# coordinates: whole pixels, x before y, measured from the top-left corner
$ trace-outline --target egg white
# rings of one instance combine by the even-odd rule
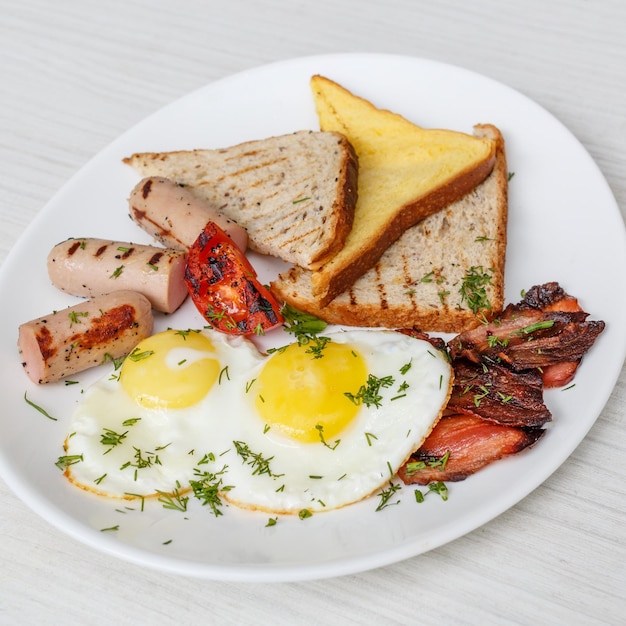
[[[230,377],[238,381],[244,380],[264,358],[251,343],[242,338],[207,330],[202,332],[209,337],[215,349],[214,357],[220,362],[221,371],[218,380],[200,402],[186,408],[151,408],[143,406],[127,394],[119,380],[119,371],[103,377],[87,390],[82,401],[73,414],[69,434],[65,442],[66,457],[82,459],[66,467],[66,474],[71,482],[89,491],[116,498],[146,497],[187,489],[194,476],[194,470],[205,455],[216,449],[216,434],[228,428],[229,417],[236,404],[241,402],[241,388],[232,384]],[[183,360],[190,365],[205,355],[196,351],[173,347],[165,359],[172,368]],[[105,445],[102,439],[106,429],[124,437],[117,445]]]
[[[255,408],[255,382],[268,359],[245,339],[205,330],[215,347],[222,370],[219,380],[199,403],[183,409],[146,409],[129,398],[115,377],[106,376],[90,388],[74,414],[65,452],[83,459],[67,467],[66,474],[73,484],[102,495],[118,498],[147,497],[188,490],[191,482],[206,471],[220,476],[222,488],[221,497],[236,506],[276,513],[320,512],[335,509],[363,499],[388,485],[402,464],[429,433],[448,400],[453,374],[446,357],[426,342],[392,331],[353,330],[328,334],[332,341],[349,344],[364,357],[369,373],[379,378],[392,376],[394,383],[381,391],[380,407],[361,404],[354,420],[335,437],[310,443],[296,441],[267,426]],[[102,442],[103,428],[126,435],[117,446],[105,446]],[[122,425],[129,419],[133,425]]]

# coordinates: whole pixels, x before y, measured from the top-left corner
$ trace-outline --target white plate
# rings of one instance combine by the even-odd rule
[[[0,468],[3,478],[28,505],[59,529],[95,548],[139,564],[181,574],[222,580],[281,581],[319,578],[363,571],[417,555],[466,534],[511,507],[545,480],[568,457],[590,429],[608,399],[621,368],[626,350],[626,293],[610,280],[610,274],[626,267],[626,232],[615,201],[595,163],[570,132],[541,107],[508,87],[465,70],[426,60],[394,56],[353,54],[301,58],[254,69],[211,84],[152,115],[105,149],[72,178],[37,216],[2,267],[0,278],[4,322],[0,331],[0,395],[3,405],[0,427]],[[545,393],[554,418],[545,437],[530,451],[497,463],[461,483],[451,484],[447,503],[433,494],[417,505],[412,489],[404,488],[401,503],[375,513],[375,499],[304,520],[281,518],[276,526],[266,527],[268,516],[229,508],[217,519],[201,508],[185,515],[156,506],[140,511],[117,512],[115,505],[69,486],[53,463],[60,457],[70,415],[84,388],[103,373],[95,369],[80,376],[81,385],[36,387],[23,374],[16,348],[17,326],[22,322],[77,302],[50,286],[46,272],[46,256],[51,246],[72,235],[150,242],[127,216],[127,196],[139,177],[120,160],[133,152],[224,146],[247,140],[318,126],[308,82],[314,72],[326,75],[381,107],[392,109],[420,125],[470,131],[474,123],[491,122],[500,127],[507,141],[509,168],[514,174],[510,186],[510,214],[506,292],[508,301],[518,301],[521,289],[553,279],[578,298],[592,318],[606,320],[607,328],[584,360],[572,389]],[[159,325],[200,326],[200,322],[189,302],[173,317],[158,320]],[[49,420],[24,402],[24,393],[58,420]],[[273,271],[271,262],[257,260],[263,280]],[[119,525],[119,531],[101,530]]]

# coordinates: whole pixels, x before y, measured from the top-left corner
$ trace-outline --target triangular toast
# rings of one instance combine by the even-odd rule
[[[206,201],[213,209],[225,215],[247,230],[250,249],[311,269],[317,268],[336,253],[342,246],[352,224],[357,188],[358,165],[354,150],[344,136],[336,133],[305,130],[288,134],[250,141],[223,148],[137,153],[123,159],[144,177],[161,176],[183,185],[195,195]]]
[[[490,175],[470,193],[407,230],[384,254],[376,265],[325,306],[321,306],[312,293],[312,272],[295,267],[284,273],[271,283],[272,291],[283,301],[332,323],[355,326],[396,328],[415,327],[424,331],[456,333],[472,328],[501,312],[504,302],[504,279],[507,233],[508,203],[508,175],[504,139],[496,126],[486,124],[474,127],[478,136],[493,138],[497,146],[496,163]]]
[[[325,77],[317,75],[312,77],[311,84],[321,129],[343,133],[354,147],[359,161],[358,196],[352,228],[342,249],[311,276],[312,293],[322,307],[344,291],[376,263],[388,247],[407,229],[426,217],[435,213],[472,190],[487,177],[493,168],[495,157],[495,143],[489,138],[481,138],[455,131],[423,128],[390,111],[378,109],[370,102],[353,94],[342,86]]]

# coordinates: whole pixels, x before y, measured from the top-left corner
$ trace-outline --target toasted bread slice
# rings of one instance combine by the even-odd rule
[[[386,251],[377,264],[345,291],[323,307],[314,295],[312,287],[312,272],[294,268],[279,276],[271,285],[276,296],[297,308],[315,315],[331,323],[359,326],[402,328],[415,327],[421,330],[456,333],[477,326],[484,317],[490,318],[499,313],[504,305],[504,275],[506,248],[508,207],[508,176],[504,140],[499,130],[491,125],[477,125],[474,130],[477,136],[491,138],[496,144],[496,163],[489,177],[464,197],[409,229]],[[461,288],[468,289],[465,298]]]
[[[250,248],[260,253],[274,256],[309,269],[317,268],[341,249],[352,224],[357,194],[358,163],[353,148],[344,136],[336,132],[300,131],[290,134],[252,141],[221,149],[204,149],[156,153],[137,153],[122,160],[144,176],[161,176],[186,186],[195,194],[247,230]]]
[[[342,249],[311,277],[313,294],[323,306],[346,289],[360,276],[373,267],[388,247],[408,228],[463,196],[485,179],[492,170],[495,158],[495,144],[491,139],[448,130],[424,129],[389,111],[378,109],[368,101],[356,96],[336,83],[322,76],[313,76],[311,83],[321,129],[325,131],[336,131],[345,135],[353,146],[359,159],[358,199],[352,228]]]

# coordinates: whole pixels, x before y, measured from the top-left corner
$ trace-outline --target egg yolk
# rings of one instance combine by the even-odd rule
[[[205,396],[218,378],[220,367],[219,361],[215,357],[213,344],[207,337],[194,331],[167,330],[156,334],[140,342],[124,361],[120,373],[120,383],[128,395],[141,405],[150,408],[180,408],[192,406]]]
[[[349,345],[330,342],[323,349],[321,357],[315,358],[307,349],[307,345],[292,344],[272,355],[265,365],[255,384],[257,392],[255,403],[257,411],[270,428],[275,427],[283,434],[299,441],[308,443],[324,441],[330,445],[334,437],[349,424],[360,408],[346,396],[347,392],[356,394],[367,378],[367,370],[364,358]]]

